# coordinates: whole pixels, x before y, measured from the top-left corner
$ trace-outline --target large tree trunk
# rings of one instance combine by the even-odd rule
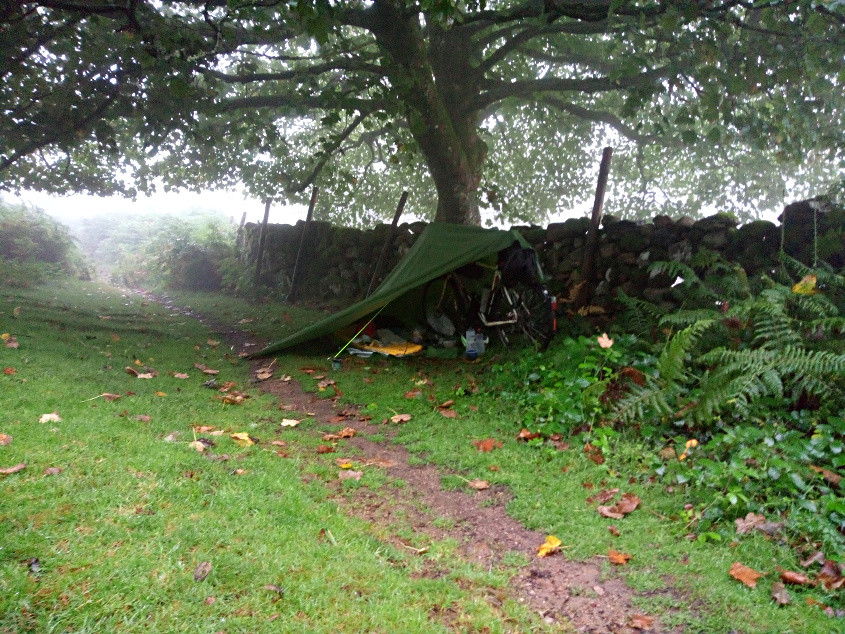
[[[372,30],[380,46],[390,57],[388,73],[406,108],[406,115],[410,130],[422,151],[438,192],[438,207],[435,220],[463,224],[480,224],[478,193],[487,147],[478,135],[479,113],[466,106],[477,89],[477,83],[467,51],[458,37],[431,25],[432,34],[427,47],[421,31],[419,14],[395,0],[376,0],[373,7],[375,19]]]

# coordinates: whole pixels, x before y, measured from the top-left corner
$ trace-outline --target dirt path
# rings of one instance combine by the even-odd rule
[[[513,580],[510,592],[553,625],[582,632],[620,634],[635,632],[684,632],[682,625],[671,630],[664,627],[659,614],[645,614],[631,604],[638,595],[598,557],[584,562],[569,561],[563,556],[537,558],[537,548],[547,538],[544,533],[528,530],[506,513],[505,506],[510,499],[509,492],[501,486],[471,493],[441,490],[440,469],[432,465],[409,464],[409,452],[403,447],[390,441],[390,431],[358,416],[357,408],[305,392],[296,380],[269,379],[256,384],[259,389],[276,397],[285,410],[308,413],[322,426],[353,427],[358,434],[344,442],[358,449],[363,455],[356,455],[355,461],[371,462],[385,468],[388,474],[405,482],[405,487],[392,489],[388,499],[363,487],[355,491],[350,502],[348,495],[341,495],[338,481],[336,502],[349,512],[377,525],[388,527],[394,517],[402,517],[405,523],[410,522],[415,534],[429,536],[434,540],[452,537],[458,544],[463,557],[486,568],[497,566],[507,554],[519,553],[529,562]],[[263,343],[234,328],[220,327],[192,313],[185,313],[204,322],[237,351],[254,352]],[[678,600],[670,589],[648,594],[666,596],[673,603]],[[251,373],[268,364],[266,360],[251,361]],[[173,310],[177,310],[167,298],[154,298],[147,294],[147,298],[156,300]],[[449,572],[433,568],[425,573],[434,578]],[[374,442],[366,437],[377,435],[388,438],[385,442]]]

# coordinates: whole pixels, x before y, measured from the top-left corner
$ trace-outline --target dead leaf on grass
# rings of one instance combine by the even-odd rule
[[[199,370],[204,374],[210,375],[214,376],[219,374],[220,370],[213,369],[203,364],[195,363],[194,367]]]
[[[820,467],[813,465],[809,465],[809,468],[813,471],[821,475],[823,479],[833,486],[840,487],[839,486],[843,477],[839,475],[828,469]]]
[[[620,519],[624,518],[624,514],[620,513],[614,509],[616,507],[608,506],[597,506],[597,512],[604,517],[611,519]]]
[[[479,451],[484,452],[488,452],[492,451],[497,448],[501,448],[503,445],[503,443],[492,438],[488,438],[481,440],[475,440],[471,442]]]
[[[517,436],[517,441],[527,441],[535,439],[541,437],[541,434],[537,432],[531,433],[527,428],[523,428]]]
[[[420,389],[416,388],[409,391],[404,394],[404,398],[409,399],[414,399],[422,397],[422,393]]]
[[[249,396],[243,393],[239,392],[233,392],[228,394],[225,394],[219,397],[223,404],[237,405],[241,405]]]
[[[472,479],[474,480],[467,481],[467,485],[471,488],[475,490],[485,490],[490,488],[490,485],[488,481],[477,479]]]
[[[13,375],[17,373],[17,370],[13,367],[5,367],[2,372],[6,375]]]
[[[332,453],[336,452],[334,448],[326,445],[319,445],[316,450],[318,454],[323,454]]]
[[[784,584],[780,582],[775,582],[772,584],[771,597],[780,605],[787,605],[791,603],[791,598]]]
[[[9,475],[17,473],[21,471],[27,467],[26,463],[18,463],[18,464],[5,468],[0,468],[0,475]]]
[[[412,417],[410,414],[396,414],[390,418],[391,422],[396,423],[404,423],[410,421]]]
[[[548,557],[558,552],[562,543],[560,539],[552,535],[546,537],[545,542],[538,547],[538,557]]]
[[[188,379],[190,378],[189,374],[177,372],[173,374],[174,378],[179,379]]]
[[[655,618],[653,617],[641,614],[635,614],[628,620],[628,626],[634,629],[641,630],[649,630],[653,625]]]
[[[239,432],[230,434],[230,438],[232,438],[239,446],[244,447],[250,446],[256,444],[257,440],[245,432]]]
[[[766,522],[765,516],[750,512],[743,518],[739,518],[735,520],[737,534],[744,534],[749,532]]]
[[[61,422],[61,418],[55,411],[51,413],[41,415],[39,419],[39,423],[56,422]]]
[[[817,551],[807,558],[801,561],[800,564],[802,567],[806,568],[815,563],[823,565],[825,561],[825,557],[823,551]]]
[[[608,558],[610,562],[615,565],[626,565],[633,557],[633,555],[612,549],[608,549]]]
[[[13,336],[7,333],[3,333],[0,337],[5,342],[5,346],[9,348],[15,349],[19,348],[19,344],[15,336]]]
[[[831,560],[826,560],[823,565],[816,578],[817,582],[822,584],[825,590],[830,591],[841,589],[845,584],[845,577],[842,576],[842,566]]]
[[[363,475],[363,471],[357,471],[349,469],[338,471],[338,478],[343,481],[344,480],[352,480],[359,481]]]
[[[441,415],[447,418],[454,419],[458,417],[458,415],[456,411],[452,409],[440,407],[438,410]]]
[[[756,588],[757,581],[763,574],[739,562],[734,562],[729,570],[729,574],[733,577],[747,586],[752,588]]]
[[[621,533],[617,527],[613,525],[610,525],[607,527],[609,532],[615,537],[619,537]]]
[[[205,451],[206,447],[203,443],[198,440],[190,443],[187,445],[196,451],[201,453]]]
[[[204,561],[199,564],[196,568],[194,572],[194,577],[195,581],[201,581],[205,579],[210,573],[212,569],[212,565],[209,561]]]
[[[812,585],[812,581],[804,574],[792,571],[784,570],[778,566],[777,569],[780,574],[780,580],[786,584],[803,586]]]
[[[287,442],[282,440],[273,440],[272,442],[271,440],[271,445],[282,447],[286,447],[287,446]]]
[[[0,433],[0,446],[7,446],[11,444],[13,439],[13,437],[4,433]]]
[[[301,420],[291,419],[283,419],[280,424],[283,427],[295,427],[301,423],[302,422]]]
[[[61,473],[62,473],[63,469],[59,467],[49,467],[44,470],[43,474],[47,476],[57,475]]]
[[[587,498],[586,501],[589,505],[590,504],[597,502],[601,504],[608,502],[615,497],[618,492],[619,492],[619,488],[614,488],[612,489],[603,490]]]
[[[585,443],[584,452],[591,461],[598,465],[604,464],[605,460],[600,447],[595,447],[589,443]]]

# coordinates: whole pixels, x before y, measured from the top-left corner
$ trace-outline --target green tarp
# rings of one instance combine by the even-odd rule
[[[524,245],[529,246],[516,230],[508,231],[436,222],[428,225],[405,256],[369,297],[302,330],[295,334],[271,344],[252,356],[264,356],[276,353],[285,349],[335,332],[344,327],[369,317],[384,307],[386,312],[396,307],[396,314],[415,315],[417,321],[424,321],[421,287],[429,281],[467,264],[488,258],[517,240]]]

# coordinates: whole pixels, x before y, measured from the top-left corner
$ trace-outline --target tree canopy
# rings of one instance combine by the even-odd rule
[[[318,183],[334,219],[363,225],[390,214],[401,189],[411,190],[411,211],[450,222],[478,223],[483,209],[509,220],[542,220],[545,214],[568,208],[590,194],[601,146],[615,146],[610,208],[629,216],[662,212],[695,214],[709,204],[751,215],[783,204],[786,188],[819,187],[834,181],[845,159],[845,3],[840,0],[510,0],[337,0],[222,0],[157,2],[150,0],[53,0],[10,3],[0,10],[0,176],[0,189],[33,188],[58,192],[133,193],[161,186],[200,189],[243,184],[248,192],[262,199],[299,201]]]

